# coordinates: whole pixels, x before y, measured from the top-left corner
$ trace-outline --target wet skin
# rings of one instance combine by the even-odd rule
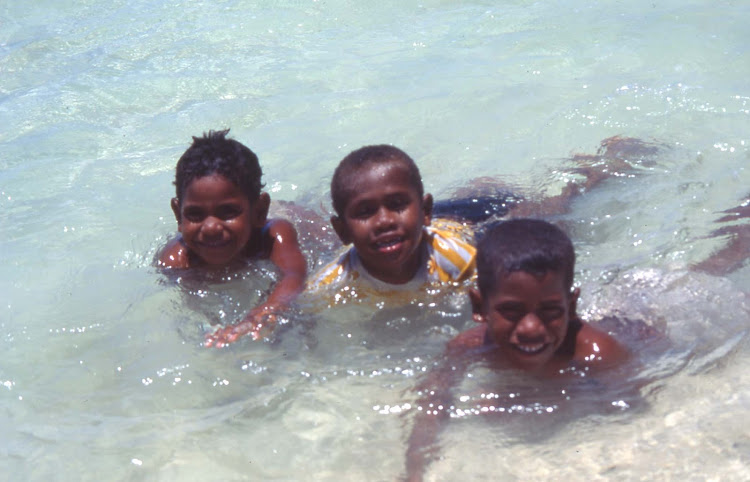
[[[361,169],[352,174],[351,196],[341,217],[333,216],[331,221],[336,232],[345,244],[353,243],[363,265],[371,275],[382,281],[393,284],[402,284],[411,280],[420,268],[423,227],[431,223],[432,196],[428,194],[420,198],[416,188],[410,184],[407,170],[398,160]]]
[[[550,364],[555,358],[566,337],[571,316],[575,316],[578,292],[566,289],[564,277],[561,273],[550,271],[540,276],[521,271],[516,271],[502,277],[496,289],[483,299],[478,291],[472,289],[471,293],[475,321],[486,324],[485,338],[487,342],[497,345],[505,360],[518,368],[535,371]]]
[[[280,271],[281,276],[264,303],[252,309],[243,320],[219,329],[206,337],[206,346],[222,347],[237,340],[245,334],[250,334],[255,340],[274,328],[277,312],[283,311],[303,289],[307,270],[307,263],[300,250],[296,231],[291,223],[282,219],[266,219],[271,198],[263,191],[253,203],[235,184],[219,174],[211,174],[194,180],[186,187],[181,204],[175,197],[171,203],[181,235],[168,243],[159,258],[159,266],[184,269],[196,267],[223,268],[248,258],[257,257],[270,259]]]
[[[195,179],[186,187],[181,205],[175,198],[171,203],[178,222],[178,229],[187,248],[201,263],[211,266],[226,266],[246,256],[248,245],[254,229],[263,227],[257,225],[260,217],[265,219],[265,215],[259,216],[262,202],[251,203],[245,194],[232,182],[220,175],[215,174]]]

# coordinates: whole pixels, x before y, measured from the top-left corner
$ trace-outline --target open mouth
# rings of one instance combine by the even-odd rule
[[[527,356],[532,356],[537,355],[543,352],[547,348],[548,344],[546,343],[530,343],[521,345],[517,344],[513,345],[514,348],[521,353]]]
[[[220,239],[215,240],[205,241],[200,242],[201,246],[208,249],[222,249],[229,245],[231,241]]]
[[[374,243],[376,250],[382,253],[390,253],[398,250],[401,246],[403,242],[403,238],[401,236],[380,240]]]

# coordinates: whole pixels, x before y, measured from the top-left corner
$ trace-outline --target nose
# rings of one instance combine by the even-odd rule
[[[526,340],[544,337],[545,328],[544,324],[541,320],[535,313],[532,312],[527,314],[517,323],[515,331],[517,336]]]
[[[376,221],[376,228],[380,231],[386,230],[392,228],[395,224],[395,220],[396,218],[395,213],[390,210],[386,207],[381,207],[376,214],[375,223]]]
[[[203,222],[201,226],[201,230],[204,235],[209,236],[215,236],[220,234],[222,230],[222,225],[221,220],[213,216],[208,216]]]

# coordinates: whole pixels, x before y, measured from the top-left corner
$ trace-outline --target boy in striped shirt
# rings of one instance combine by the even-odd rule
[[[330,218],[333,228],[343,243],[353,245],[333,262],[323,268],[312,280],[312,288],[339,287],[363,283],[380,291],[397,290],[411,290],[432,282],[460,282],[472,278],[475,273],[475,251],[471,229],[462,224],[445,220],[432,221],[433,201],[431,194],[425,194],[420,174],[415,162],[403,151],[390,145],[366,146],[352,152],[343,159],[335,171],[331,185],[331,193],[335,214]]]

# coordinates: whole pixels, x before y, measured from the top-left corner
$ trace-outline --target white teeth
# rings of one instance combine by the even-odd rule
[[[517,348],[521,351],[528,354],[533,354],[539,352],[543,350],[545,346],[544,344],[537,344],[533,345],[516,345]]]
[[[377,243],[377,246],[381,248],[385,248],[396,245],[400,242],[400,239],[394,239],[389,241],[381,242]]]

